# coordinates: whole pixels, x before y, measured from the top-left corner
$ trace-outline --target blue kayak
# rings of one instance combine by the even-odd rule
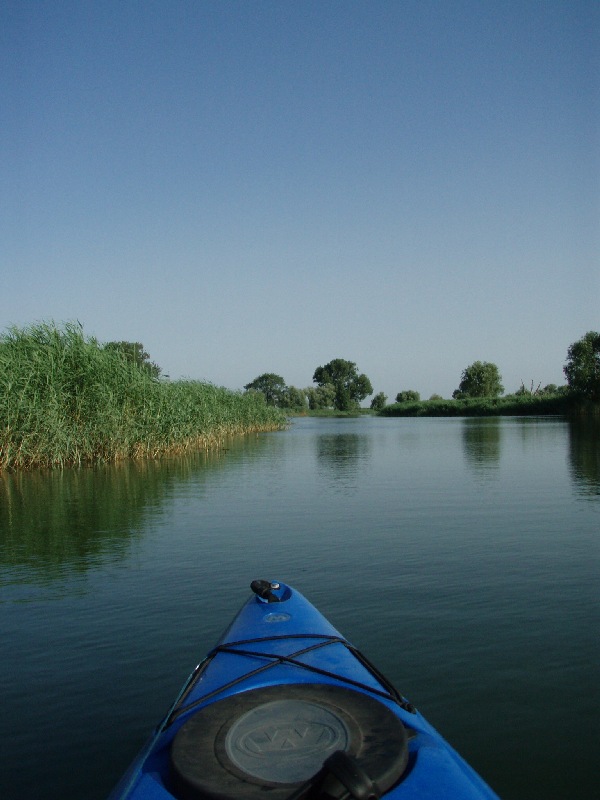
[[[216,646],[191,675],[174,704],[110,796],[109,800],[338,800],[414,799],[483,800],[498,797],[484,781],[373,665],[336,630],[297,590],[277,582],[253,581],[251,595]]]

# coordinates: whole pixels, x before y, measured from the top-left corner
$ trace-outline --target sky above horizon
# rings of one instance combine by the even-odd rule
[[[562,383],[568,346],[590,330],[600,330],[600,3],[568,0],[315,2],[154,0],[119,2],[5,0],[0,10],[0,329],[43,321],[81,321],[85,333],[102,341],[139,341],[170,378],[191,377],[238,390],[264,372],[279,373],[290,386],[309,387],[315,369],[337,357],[353,361],[389,399],[405,388],[450,397],[466,367],[478,359],[497,364],[507,392],[532,384]]]

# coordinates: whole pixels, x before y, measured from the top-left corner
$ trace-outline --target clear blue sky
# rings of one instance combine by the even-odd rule
[[[80,320],[86,333],[99,339],[141,341],[166,374],[203,379],[238,390],[264,371],[281,374],[289,385],[309,386],[316,367],[338,357],[353,361],[390,400],[403,388],[451,396],[465,367],[477,359],[497,363],[508,392],[525,382],[562,383],[567,347],[589,330],[600,330],[600,4],[594,0],[419,0],[321,1],[103,0],[3,0],[0,11],[0,328],[43,320]]]

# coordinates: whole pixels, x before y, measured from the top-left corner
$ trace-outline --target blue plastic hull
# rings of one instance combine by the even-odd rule
[[[182,797],[172,780],[172,748],[179,731],[196,715],[212,705],[238,694],[276,685],[290,687],[342,687],[371,697],[400,719],[407,731],[408,762],[402,776],[382,795],[390,800],[426,799],[479,800],[498,797],[481,778],[406,699],[401,697],[352,647],[341,635],[299,592],[283,584],[273,593],[280,602],[267,602],[254,594],[244,605],[223,636],[216,648],[193,673],[170,711],[110,796],[109,800],[178,800]]]

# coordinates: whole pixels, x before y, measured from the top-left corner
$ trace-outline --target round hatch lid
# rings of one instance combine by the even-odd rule
[[[340,751],[354,758],[358,767],[383,793],[396,783],[404,771],[408,757],[406,730],[398,717],[385,705],[373,697],[345,687],[322,684],[299,684],[266,687],[242,693],[208,705],[191,716],[175,736],[171,748],[172,777],[177,794],[185,800],[256,800],[268,798],[283,800],[318,773],[327,759]]]

